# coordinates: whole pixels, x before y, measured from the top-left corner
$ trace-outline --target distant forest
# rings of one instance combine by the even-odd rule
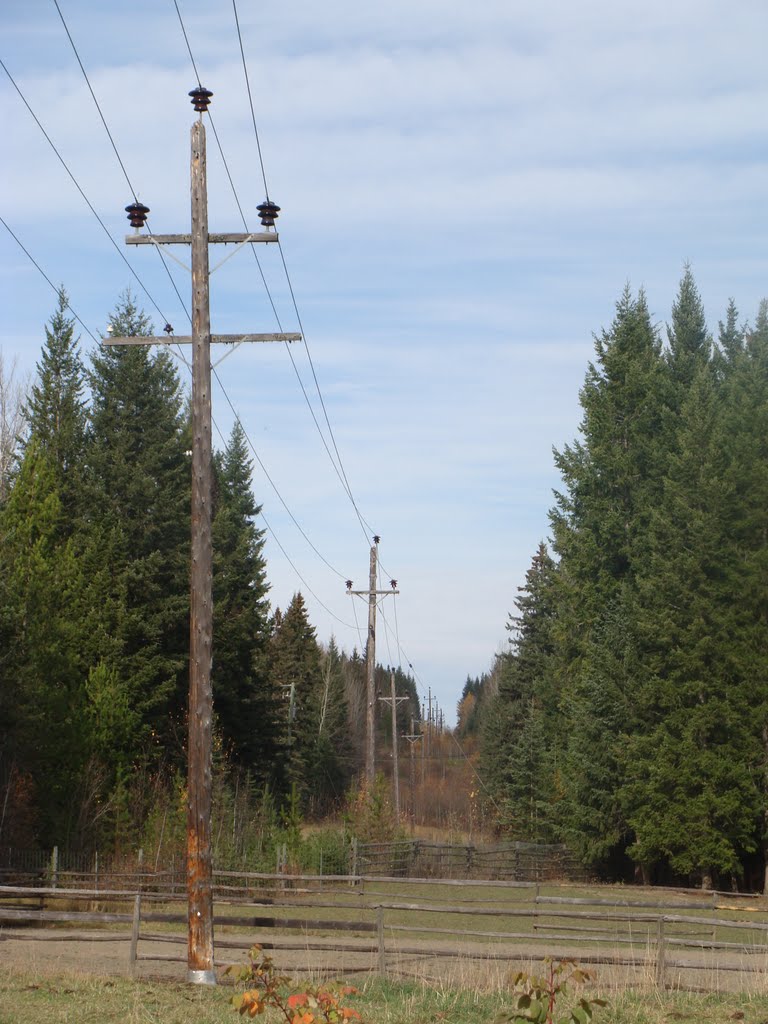
[[[762,302],[753,325],[744,325],[732,301],[714,339],[707,328],[701,299],[690,270],[686,269],[664,334],[652,322],[645,294],[624,290],[611,326],[599,335],[580,395],[583,413],[579,439],[554,453],[562,484],[550,513],[551,541],[536,550],[508,623],[510,646],[486,675],[467,681],[459,708],[459,734],[479,737],[479,770],[498,831],[517,838],[565,842],[601,877],[763,889],[768,858],[768,303]]]
[[[83,359],[64,291],[48,324],[35,378],[26,386],[0,361],[0,724],[0,844],[18,848],[60,845],[73,850],[134,850],[151,839],[159,852],[174,827],[183,829],[189,634],[190,432],[187,398],[170,353],[143,346],[104,348]],[[252,494],[249,442],[238,422],[215,459],[213,688],[215,709],[215,804],[236,819],[235,800],[249,799],[238,818],[258,824],[320,816],[341,809],[365,748],[365,652],[343,653],[332,637],[319,643],[300,592],[285,609],[272,607],[258,506]],[[127,293],[109,318],[114,335],[150,335],[151,323]],[[420,714],[414,680],[398,669],[395,673],[403,733]],[[380,689],[389,694],[390,671],[377,668]]]

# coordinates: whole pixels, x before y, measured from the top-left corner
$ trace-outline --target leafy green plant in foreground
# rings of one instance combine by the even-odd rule
[[[293,992],[289,991],[289,979],[276,973],[271,957],[263,953],[262,947],[256,943],[249,951],[249,964],[242,967],[230,966],[225,973],[233,974],[236,979],[254,986],[232,997],[231,1003],[240,1014],[254,1017],[270,1009],[278,1011],[288,1024],[342,1024],[347,1021],[362,1020],[357,1010],[341,1005],[342,998],[356,993],[356,989],[348,986],[337,987],[329,986],[321,987],[307,986]]]
[[[558,1011],[557,1002],[568,993],[569,987],[582,985],[593,980],[593,974],[579,967],[575,960],[566,959],[555,962],[550,958],[546,958],[547,972],[545,978],[520,972],[515,975],[512,981],[515,998],[513,1007],[498,1014],[494,1024],[512,1024],[516,1022],[530,1022],[534,1024],[587,1024],[592,1020],[594,1007],[607,1006],[605,999],[580,997],[577,1003],[564,1011]]]

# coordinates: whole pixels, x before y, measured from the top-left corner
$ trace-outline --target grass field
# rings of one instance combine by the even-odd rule
[[[242,1020],[227,1003],[233,990],[224,986],[212,989],[170,982],[132,981],[121,978],[96,978],[73,974],[50,974],[12,968],[4,970],[0,983],[0,1024],[27,1024],[31,1021],[43,1021],[47,1024],[224,1024]],[[504,993],[490,994],[466,986],[459,989],[370,980],[353,1002],[367,1024],[491,1024],[505,1005]],[[729,1021],[742,1021],[746,1024],[768,1024],[768,996],[713,995],[651,992],[640,995],[625,991],[616,992],[601,987],[599,975],[591,992],[609,998],[610,1006],[595,1013],[595,1024],[668,1024],[674,1020],[695,1024],[725,1024]],[[277,1024],[278,1018],[271,1013],[262,1019],[267,1024]]]

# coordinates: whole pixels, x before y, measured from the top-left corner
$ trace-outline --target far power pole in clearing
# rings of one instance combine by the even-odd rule
[[[353,580],[346,580],[347,593],[368,599],[368,631],[366,647],[366,666],[367,670],[366,697],[366,731],[365,776],[369,788],[373,785],[375,778],[375,712],[377,707],[375,684],[375,646],[377,597],[398,594],[396,579],[390,581],[391,590],[376,590],[377,553],[380,536],[374,536],[370,551],[369,572],[369,588],[365,591],[352,589]]]
[[[243,342],[300,341],[301,334],[211,335],[209,291],[209,243],[234,243],[239,247],[252,242],[274,243],[279,239],[273,225],[280,209],[268,199],[258,207],[264,232],[208,234],[206,144],[203,116],[213,94],[200,86],[189,93],[199,117],[191,128],[191,234],[158,235],[138,233],[145,226],[149,208],[136,201],[126,208],[136,233],[126,237],[126,244],[155,246],[186,245],[191,247],[191,268],[169,252],[173,259],[192,271],[192,336],[176,337],[170,324],[165,325],[166,337],[104,337],[105,345],[168,345],[176,343],[192,344],[192,444],[191,582],[187,842],[188,938],[188,982],[215,985],[214,959],[211,839],[211,775],[212,719],[211,660],[213,629],[211,511],[212,499],[211,342],[238,345]]]

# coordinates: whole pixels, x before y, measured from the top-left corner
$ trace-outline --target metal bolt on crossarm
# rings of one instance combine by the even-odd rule
[[[131,227],[138,229],[142,228],[146,225],[147,216],[150,211],[148,207],[136,201],[125,208]]]
[[[196,112],[203,112],[207,111],[213,92],[200,86],[187,94],[191,97],[192,104]]]

